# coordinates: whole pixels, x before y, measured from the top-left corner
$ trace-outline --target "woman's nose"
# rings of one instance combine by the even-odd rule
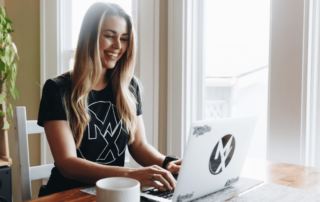
[[[121,49],[121,39],[119,38],[115,38],[113,41],[113,47],[117,49]]]

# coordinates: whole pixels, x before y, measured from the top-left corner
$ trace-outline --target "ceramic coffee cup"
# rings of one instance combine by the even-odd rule
[[[96,182],[96,201],[99,202],[140,202],[140,182],[136,180],[131,178],[119,177],[111,177],[109,178],[105,178],[101,179]]]

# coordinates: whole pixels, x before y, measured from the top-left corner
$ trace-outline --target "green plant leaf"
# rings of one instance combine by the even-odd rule
[[[2,60],[1,58],[0,61],[0,70],[2,73],[5,69],[5,64]]]
[[[0,94],[0,104],[3,104],[5,101],[5,95],[4,94]]]
[[[17,65],[18,56],[15,44],[14,43],[10,34],[13,30],[12,25],[12,21],[7,17],[4,6],[0,6],[0,88],[5,89],[0,95],[0,104],[6,105],[6,111],[0,111],[0,117],[6,117],[4,124],[2,128],[6,130],[9,128],[9,120],[13,118],[13,113],[12,104],[7,100],[16,99],[18,94],[16,87]]]
[[[6,14],[5,15],[5,11],[4,7],[1,6],[0,9],[0,16],[5,16]]]
[[[10,119],[13,118],[13,109],[11,104],[10,103],[8,104],[7,113]]]
[[[3,130],[7,130],[11,127],[10,126],[7,120],[4,120],[3,126],[2,128]]]

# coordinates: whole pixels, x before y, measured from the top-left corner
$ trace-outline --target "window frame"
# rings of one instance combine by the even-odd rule
[[[172,155],[183,156],[184,149],[186,145],[190,127],[192,123],[201,116],[203,106],[204,90],[204,71],[202,67],[202,61],[199,57],[202,53],[196,50],[202,50],[201,45],[202,35],[192,31],[196,28],[200,29],[203,25],[200,20],[202,11],[199,5],[202,1],[192,0],[185,1],[183,0],[177,0],[173,1],[168,1],[168,87],[167,100],[168,104],[167,121],[167,152]],[[200,67],[196,72],[194,66]],[[200,91],[196,89],[202,89]]]
[[[271,29],[270,52],[269,91],[268,129],[267,144],[267,159],[272,161],[283,162],[305,165],[308,154],[307,150],[310,149],[306,145],[310,143],[309,134],[305,133],[308,120],[307,118],[308,98],[309,94],[306,90],[308,85],[309,78],[305,72],[307,72],[309,63],[306,59],[309,53],[308,49],[309,33],[308,19],[309,15],[309,1],[281,1],[271,0]]]
[[[303,78],[305,81],[302,89],[303,95],[302,106],[304,106],[302,112],[303,120],[301,133],[303,138],[302,139],[301,146],[304,152],[301,155],[301,159],[304,164],[308,166],[320,166],[320,148],[318,147],[320,144],[320,138],[318,135],[320,131],[319,120],[320,122],[320,96],[319,92],[320,86],[320,60],[319,56],[320,48],[320,22],[319,18],[320,14],[320,2],[316,0],[307,0],[305,3],[305,17],[304,22],[305,26],[304,33],[304,43],[303,72]]]

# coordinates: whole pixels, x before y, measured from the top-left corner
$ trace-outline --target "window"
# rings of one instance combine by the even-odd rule
[[[267,109],[268,91],[269,27],[270,19],[270,0],[257,1],[253,0],[245,0],[239,1],[235,0],[219,1],[204,0],[200,8],[203,14],[198,20],[204,20],[201,31],[203,36],[199,43],[204,55],[198,59],[203,60],[204,84],[204,94],[199,101],[203,107],[199,109],[200,119],[213,119],[231,117],[253,116],[257,118],[257,129],[254,135],[254,143],[249,156],[264,158],[266,157]]]
[[[190,0],[169,3],[169,9],[176,12],[169,12],[169,44],[173,44],[169,49],[169,69],[169,76],[174,79],[169,79],[169,97],[173,97],[169,102],[169,108],[181,110],[181,118],[176,114],[169,114],[168,120],[169,130],[169,141],[168,145],[169,151],[177,155],[181,154],[187,141],[188,130],[192,122],[201,119],[213,119],[240,116],[255,116],[259,117],[260,131],[255,132],[261,145],[257,146],[259,152],[251,153],[265,158],[267,114],[268,70],[269,34],[269,20],[270,12],[269,7],[270,1],[266,0],[257,2],[253,0],[238,1],[234,0],[222,1],[215,1],[205,0],[201,1]],[[178,149],[172,147],[178,141],[183,142]],[[181,88],[181,93],[170,88]],[[179,139],[176,134],[182,134]],[[170,126],[169,122],[175,123]],[[182,17],[176,15],[184,15]]]
[[[261,28],[262,25],[268,25],[267,18],[269,6],[268,1],[259,2],[251,1],[217,1],[176,0],[169,3],[169,8],[168,91],[168,114],[168,151],[176,155],[182,155],[185,144],[189,126],[192,121],[208,117],[215,118],[237,115],[253,114],[258,111],[242,108],[243,104],[255,101],[250,96],[254,91],[265,97],[255,95],[266,103],[259,103],[263,110],[259,128],[266,134],[266,142],[261,138],[261,143],[265,144],[265,152],[261,152],[261,156],[266,155],[268,160],[311,165],[319,164],[319,139],[317,135],[319,131],[319,115],[319,98],[318,94],[319,90],[319,3],[315,0],[301,1],[297,0],[289,1],[270,0],[270,23],[269,60],[266,59],[268,42],[267,27]],[[245,64],[246,68],[239,68],[233,73],[227,68],[212,69],[214,65],[218,66],[231,64],[235,61],[237,66]],[[209,19],[213,32],[206,30],[206,15],[216,16]],[[206,40],[215,42],[215,46],[206,51],[207,45]],[[264,16],[264,21],[259,25],[252,20]],[[225,53],[230,54],[242,55],[242,57],[225,58]],[[259,34],[258,28],[265,30],[258,36],[250,34],[254,33]],[[244,53],[255,60],[245,60]],[[227,36],[227,40],[214,38],[219,35],[223,37]],[[256,45],[260,47],[258,52],[252,52]],[[243,7],[246,3],[250,3],[245,12]],[[269,92],[256,90],[265,89],[266,84]],[[211,8],[208,4],[214,4],[219,7]],[[248,12],[253,18],[246,18]],[[249,22],[257,27],[247,26]],[[234,24],[238,19],[242,19],[238,24]],[[245,36],[251,36],[249,42]],[[221,47],[214,53],[215,47]],[[256,44],[250,43],[258,39]],[[257,144],[257,139],[253,139],[254,143]],[[224,51],[227,46],[229,52]],[[217,59],[216,54],[221,55]],[[255,109],[260,108],[257,104]],[[239,44],[240,50],[236,48]]]

